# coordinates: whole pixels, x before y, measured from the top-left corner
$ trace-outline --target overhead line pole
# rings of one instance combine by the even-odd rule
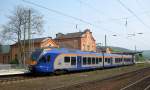
[[[107,37],[105,33],[105,51],[106,53],[107,45]]]
[[[29,12],[28,23],[28,44],[29,42],[28,51],[28,59],[30,57],[31,45],[31,10],[29,8]]]

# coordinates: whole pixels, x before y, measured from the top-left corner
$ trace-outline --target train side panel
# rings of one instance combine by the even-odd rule
[[[70,71],[75,70],[81,70],[90,69],[103,67],[102,56],[92,55],[87,55],[71,54],[63,54],[59,55],[55,60],[54,65],[54,70],[64,70],[62,69]]]

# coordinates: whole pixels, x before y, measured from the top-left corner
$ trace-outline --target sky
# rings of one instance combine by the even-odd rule
[[[49,10],[38,7],[32,4],[27,3],[22,0],[1,0],[0,5],[0,27],[8,22],[8,18],[7,17],[12,14],[12,12],[16,6],[20,5],[18,6],[30,7],[36,10],[43,15],[44,23],[44,30],[43,35],[37,36],[33,36],[34,38],[39,37],[45,37],[49,36],[53,38],[55,38],[56,34],[60,32],[61,33],[69,33],[74,32],[83,31],[88,28],[89,29],[90,29],[93,35],[96,40],[96,43],[102,43],[103,46],[104,44],[105,39],[104,41],[105,34],[107,37],[107,45],[110,46],[114,46],[121,47],[134,50],[136,45],[136,50],[150,50],[150,18],[150,5],[149,7],[150,0],[121,0],[121,4],[118,0],[26,0],[24,1],[29,1],[47,8],[55,10],[76,18],[78,18],[79,19],[75,19],[62,15],[52,12]],[[89,23],[82,22],[81,20],[88,22]],[[136,34],[131,36],[127,34]],[[125,6],[121,5],[122,2]],[[137,34],[139,33],[144,33],[142,34]],[[76,27],[77,24],[77,29]],[[112,36],[115,35],[117,36]]]

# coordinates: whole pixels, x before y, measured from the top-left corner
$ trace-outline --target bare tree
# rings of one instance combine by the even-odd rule
[[[42,32],[43,30],[43,17],[36,11],[30,8],[23,7],[19,6],[17,6],[12,13],[12,15],[10,16],[8,16],[9,22],[5,25],[3,25],[4,31],[3,29],[3,34],[5,34],[5,39],[10,40],[17,43],[18,51],[19,52],[17,56],[18,56],[19,63],[22,64],[24,59],[25,59],[25,52],[26,44],[25,46],[26,42],[25,42],[27,38],[28,40],[30,45],[30,41],[32,32],[36,32],[37,34]],[[29,50],[31,49],[29,44]]]

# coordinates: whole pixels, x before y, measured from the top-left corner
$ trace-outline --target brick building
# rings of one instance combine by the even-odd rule
[[[58,43],[59,47],[64,48],[78,49],[84,51],[94,51],[95,53],[96,49],[96,42],[93,36],[91,31],[88,29],[87,29],[82,32],[77,32],[64,34],[60,33],[56,34],[55,42],[56,41]]]
[[[12,45],[10,45],[10,49],[9,50],[7,53],[5,52],[6,53],[2,52],[4,53],[0,53],[0,63],[10,63],[10,61],[16,59],[18,54],[20,51],[18,49],[17,43],[16,43]],[[36,48],[41,48],[50,46],[53,47],[59,47],[54,40],[50,37],[44,37],[46,38],[41,38],[31,39],[32,45],[32,49],[34,50]],[[28,50],[29,45],[28,42],[30,41],[26,40],[25,41],[25,51],[28,55],[29,49]]]
[[[8,45],[0,45],[0,63],[6,64],[10,62],[10,55],[9,54],[10,50],[10,46]]]
[[[31,39],[31,43],[32,43],[30,47],[32,47],[32,50],[29,50],[29,41],[27,40],[25,40],[25,52],[28,54],[29,51],[32,51],[37,48],[41,48],[50,46],[53,47],[59,47],[51,37],[47,37],[43,38],[39,38]],[[10,51],[11,60],[15,59],[16,57],[17,59],[18,47],[16,42],[15,44],[11,45],[11,53]]]

